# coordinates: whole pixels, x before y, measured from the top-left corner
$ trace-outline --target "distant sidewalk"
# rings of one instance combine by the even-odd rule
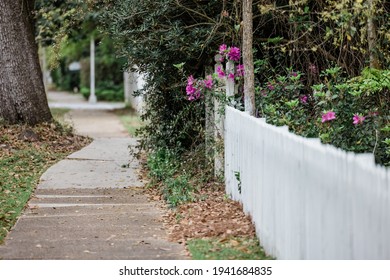
[[[100,101],[96,103],[90,103],[80,94],[75,94],[67,92],[59,91],[48,91],[48,96],[49,108],[62,108],[80,110],[109,110],[120,109],[125,108],[125,102],[102,102]]]

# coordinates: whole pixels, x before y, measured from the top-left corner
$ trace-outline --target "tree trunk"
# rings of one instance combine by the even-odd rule
[[[1,0],[0,3],[0,117],[11,124],[20,123],[24,123],[32,125],[51,120],[52,118],[48,105],[39,62],[38,49],[35,39],[34,28],[34,22],[32,13],[34,5],[34,0]]]
[[[374,22],[375,8],[374,0],[369,0],[368,2],[368,6],[369,12],[367,22],[367,34],[369,53],[370,68],[379,69],[380,69],[380,64],[377,52],[377,41],[376,30],[376,26]]]
[[[244,0],[243,3],[243,59],[245,75],[244,76],[244,95],[245,111],[249,113],[251,116],[255,116],[255,103],[254,80],[254,76],[253,53],[253,25],[252,4],[252,0]]]

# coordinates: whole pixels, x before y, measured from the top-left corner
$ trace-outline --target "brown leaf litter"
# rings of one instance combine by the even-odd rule
[[[32,127],[24,125],[14,125],[0,124],[0,158],[8,156],[18,151],[30,148],[47,152],[53,154],[53,159],[56,158],[55,154],[64,153],[70,153],[80,149],[91,142],[91,139],[87,137],[76,135],[68,128],[67,128],[55,123],[44,123]]]
[[[226,196],[222,185],[218,184],[209,184],[202,189],[197,195],[199,199],[197,201],[181,205],[174,209],[167,208],[167,214],[164,216],[163,221],[169,234],[169,239],[174,242],[184,243],[188,240],[195,238],[209,238],[216,237],[222,239],[233,237],[247,237],[251,238],[255,237],[255,229],[249,216],[244,213],[242,206],[239,202],[233,201]],[[163,199],[158,195],[157,190],[148,190],[150,199],[155,201],[158,198]]]

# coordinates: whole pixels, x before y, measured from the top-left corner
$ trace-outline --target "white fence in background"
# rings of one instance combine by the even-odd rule
[[[245,211],[251,216],[261,243],[267,253],[279,259],[390,259],[390,170],[376,165],[371,155],[357,155],[345,152],[328,145],[321,144],[319,140],[300,137],[288,132],[286,128],[266,124],[264,120],[251,117],[243,112],[227,107],[225,125],[225,167],[226,191],[236,200],[242,202]],[[241,182],[241,193],[238,191]]]

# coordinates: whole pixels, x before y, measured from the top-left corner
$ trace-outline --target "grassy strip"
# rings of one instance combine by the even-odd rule
[[[30,197],[32,192],[37,184],[40,177],[50,164],[65,157],[68,153],[52,154],[51,152],[43,150],[38,150],[31,146],[14,152],[8,157],[0,157],[0,178],[2,178],[0,190],[0,243],[2,242],[10,229],[15,223]]]
[[[19,217],[43,173],[47,168],[68,155],[84,146],[91,141],[87,138],[73,135],[70,128],[57,123],[45,124],[33,127],[19,126],[12,126],[0,123],[0,231],[0,244],[2,243],[7,234]],[[66,110],[56,110],[53,115],[58,118],[67,112]]]
[[[125,128],[128,132],[130,136],[136,136],[136,130],[142,127],[142,122],[140,118],[134,110],[130,108],[124,108],[126,109],[115,110],[116,115],[118,116],[121,122]]]
[[[62,108],[51,108],[51,112],[54,119],[61,123],[64,121],[64,115],[70,111],[70,109]]]
[[[212,238],[192,239],[187,242],[187,247],[193,259],[198,260],[268,260],[273,259],[269,256],[267,256],[256,238],[244,238],[231,237],[222,239],[218,238]]]

